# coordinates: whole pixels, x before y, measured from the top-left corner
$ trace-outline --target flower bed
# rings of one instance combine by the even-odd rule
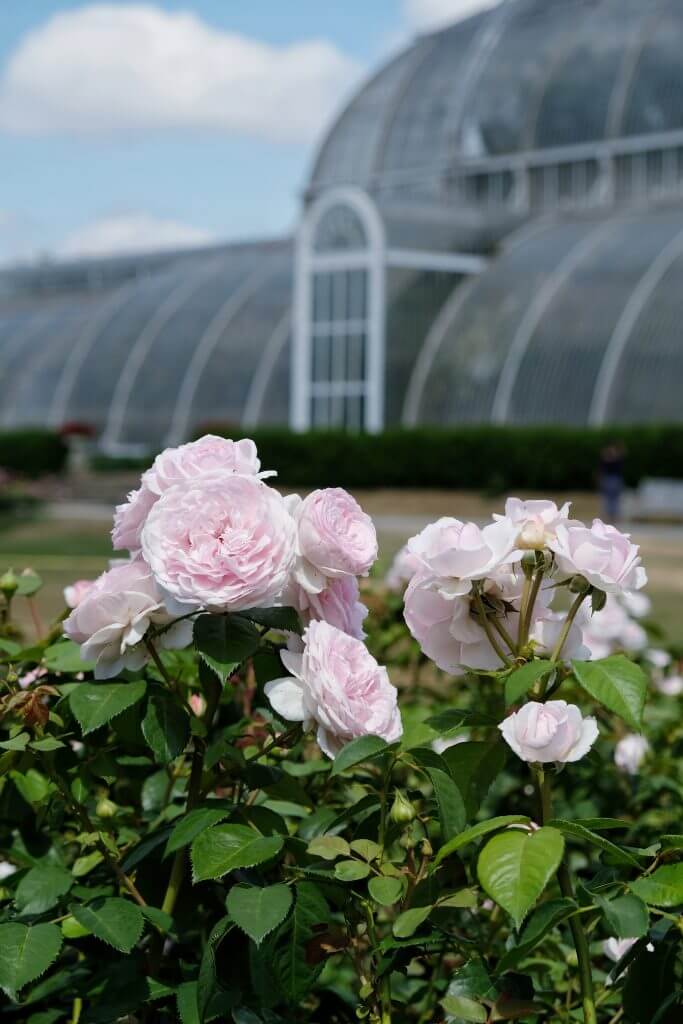
[[[0,803],[0,1002],[8,1018],[38,1024],[54,1021],[233,1021],[239,1024],[498,1021],[672,1022],[680,1018],[682,872],[680,678],[647,616],[646,573],[631,538],[598,521],[584,525],[550,502],[509,500],[488,526],[443,517],[408,542],[383,588],[365,580],[378,554],[374,524],[348,493],[335,487],[282,498],[252,443],[209,436],[161,454],[114,516],[112,567],[96,581],[77,581],[65,591],[66,618],[45,629],[39,618],[39,577],[29,571],[0,577]],[[36,637],[21,637],[11,617],[19,600],[31,605]]]

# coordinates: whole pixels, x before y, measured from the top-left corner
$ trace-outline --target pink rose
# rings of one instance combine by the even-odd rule
[[[149,512],[158,498],[146,485],[147,474],[143,474],[141,487],[129,493],[125,502],[116,506],[112,534],[112,542],[114,550],[128,550],[132,553],[139,552],[141,532]]]
[[[373,522],[349,493],[339,487],[313,491],[303,501],[297,496],[290,496],[288,503],[297,525],[298,537],[298,558],[296,574],[297,582],[311,593],[319,592],[326,587],[328,579],[346,576],[365,576],[377,557],[377,538]]]
[[[565,763],[577,761],[588,753],[598,736],[597,721],[592,717],[583,718],[579,708],[562,700],[552,700],[545,703],[530,701],[518,711],[508,716],[498,727],[509,746],[522,760],[532,763],[543,763],[554,762]]]
[[[72,609],[76,608],[95,583],[93,580],[82,579],[84,580],[78,580],[65,588],[63,592],[65,601],[68,607]]]
[[[292,676],[268,682],[264,690],[276,714],[289,721],[303,722],[306,729],[317,726],[317,741],[324,753],[333,759],[344,745],[355,738],[366,735],[377,735],[389,742],[397,741],[402,734],[402,725],[397,703],[397,691],[390,682],[386,669],[379,666],[362,642],[321,621],[313,621],[304,632],[304,650],[302,654],[284,650],[280,656]]]
[[[555,540],[550,543],[550,548],[554,551],[558,567],[564,573],[583,576],[592,586],[609,593],[619,593],[642,588],[647,583],[647,576],[641,562],[638,546],[631,543],[629,536],[595,518],[590,528],[579,524],[557,523]]]
[[[620,939],[615,937],[611,937],[603,941],[602,946],[604,954],[615,963],[621,960],[635,944],[638,940],[635,938],[628,938]]]
[[[235,611],[273,605],[285,587],[295,558],[295,527],[284,500],[279,493],[255,477],[228,474],[173,486],[160,497],[150,512],[142,532],[142,552],[164,592],[181,604],[198,605],[217,611]]]
[[[633,620],[617,598],[613,594],[608,594],[604,607],[587,619],[584,629],[584,642],[587,646],[592,660],[598,660],[618,651],[640,651],[647,645],[647,634],[641,625]]]
[[[23,674],[18,680],[19,686],[23,689],[27,689],[35,683],[44,678],[48,675],[48,670],[43,667],[37,667]]]
[[[550,655],[554,652],[567,618],[566,612],[559,612],[545,609],[539,609],[539,613],[533,622],[530,634],[530,639],[535,642],[537,652]],[[591,651],[585,642],[584,628],[588,617],[579,613],[571,626],[568,634],[563,644],[561,653],[564,658],[584,660],[591,658]]]
[[[663,695],[672,697],[679,696],[683,691],[683,676],[675,674],[676,675],[670,675],[665,678],[659,679],[655,678],[655,688]]]
[[[137,670],[148,660],[149,655],[143,640],[151,625],[169,625],[173,620],[164,605],[161,595],[148,565],[141,560],[136,560],[109,570],[95,581],[88,592],[64,623],[64,634],[81,646],[82,660],[95,662],[94,674],[97,679],[112,678],[125,668]],[[185,647],[191,642],[192,624],[189,619],[172,626],[156,639],[155,643],[167,648]]]
[[[359,599],[359,586],[356,577],[348,576],[342,578],[329,580],[328,586],[318,593],[310,593],[297,584],[290,588],[288,594],[291,600],[283,599],[284,604],[292,604],[299,612],[305,625],[315,620],[324,621],[353,637],[364,639],[363,623],[368,613],[368,609]]]
[[[157,456],[151,468],[145,476],[147,487],[158,496],[174,485],[186,482],[193,482],[202,477],[218,475],[224,473],[234,473],[242,475],[255,476],[260,474],[260,464],[255,443],[250,438],[236,441],[212,435],[206,435],[197,440],[174,448],[166,449]]]
[[[454,595],[441,589],[439,580],[418,573],[411,581],[406,592],[404,614],[408,628],[426,656],[432,659],[438,667],[452,675],[463,674],[468,668],[494,670],[502,667],[501,660],[493,649],[483,628],[472,615],[470,594]]]
[[[230,474],[266,477],[274,474],[260,472],[260,464],[255,443],[249,439],[235,441],[211,435],[206,436],[175,448],[168,448],[157,456],[151,468],[142,475],[140,489],[130,492],[126,502],[116,507],[112,535],[114,550],[128,549],[133,553],[139,550],[142,530],[151,509],[161,495],[172,486],[188,482],[192,483],[203,477]]]
[[[557,524],[568,519],[570,504],[566,502],[560,510],[554,502],[547,500],[537,500],[523,501],[517,498],[511,497],[506,500],[504,516],[494,515],[494,519],[501,520],[506,518],[515,526],[517,533],[516,545],[523,550],[543,549],[555,537]]]
[[[403,592],[406,586],[418,570],[420,566],[417,557],[410,552],[408,545],[404,545],[396,555],[389,571],[386,576],[385,581],[387,588],[392,591],[398,593]]]
[[[464,523],[454,518],[444,517],[426,527],[423,531],[408,542],[408,551],[416,558],[422,569],[433,576],[458,580],[480,580],[491,575],[505,563],[512,561],[518,531],[510,521],[504,518],[481,528],[473,523]]]

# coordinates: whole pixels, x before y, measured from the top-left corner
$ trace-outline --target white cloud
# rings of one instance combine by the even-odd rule
[[[497,4],[499,0],[404,0],[404,13],[407,20],[413,25],[419,28],[435,28],[443,25],[469,16],[479,11],[493,7]]]
[[[71,233],[55,250],[55,255],[60,258],[68,258],[86,256],[103,256],[201,246],[216,242],[216,237],[210,232],[175,220],[156,217],[146,213],[132,213],[110,216],[94,221]]]
[[[210,26],[191,12],[170,13],[152,4],[109,4],[96,4],[58,14],[25,36],[7,62],[0,84],[0,128],[22,134],[115,137],[178,130],[220,132],[281,142],[299,142],[314,139],[359,75],[359,65],[326,40],[314,39],[278,47]]]

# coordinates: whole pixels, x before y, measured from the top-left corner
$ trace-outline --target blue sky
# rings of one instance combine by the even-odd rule
[[[157,0],[95,4],[69,0],[1,0],[0,13],[0,263],[28,259],[44,254],[68,255],[282,233],[294,225],[302,185],[325,124],[357,82],[413,33],[486,4],[485,0],[347,0],[344,4],[305,0]]]

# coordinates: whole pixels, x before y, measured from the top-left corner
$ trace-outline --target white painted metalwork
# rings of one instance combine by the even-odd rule
[[[516,381],[526,352],[534,334],[543,316],[565,282],[580,265],[610,232],[614,231],[619,221],[611,220],[601,224],[578,242],[573,245],[563,259],[549,276],[528,307],[513,337],[498,383],[492,406],[491,418],[493,423],[506,423]]]
[[[251,383],[245,404],[242,422],[243,426],[256,426],[260,421],[262,406],[270,379],[278,360],[287,341],[290,336],[292,327],[291,319],[291,309],[287,311],[271,333]]]
[[[488,267],[488,261],[483,257],[467,253],[438,252],[392,248],[386,251],[386,263],[387,267],[438,271],[459,274],[479,274]]]
[[[186,440],[195,393],[208,362],[211,356],[232,320],[273,273],[273,267],[266,265],[251,273],[247,278],[230,296],[220,308],[201,336],[190,361],[178,393],[165,443],[169,446],[175,446]]]
[[[365,419],[362,425],[370,432],[381,431],[384,421],[385,312],[385,236],[383,223],[375,205],[367,194],[354,186],[330,190],[314,201],[306,211],[298,233],[296,250],[290,420],[292,428],[299,431],[309,429],[312,424],[312,391],[313,285],[316,273],[327,271],[363,270],[367,274],[366,301],[367,336],[366,341]],[[320,253],[315,251],[316,231],[325,214],[335,206],[348,206],[358,217],[366,233],[368,248],[364,251],[339,251]]]
[[[160,304],[138,336],[129,353],[113,394],[102,439],[102,447],[106,450],[114,450],[120,442],[120,435],[124,422],[126,408],[139,373],[152,346],[165,326],[198,289],[205,283],[207,278],[218,271],[222,261],[217,259],[207,264],[199,273],[192,274],[175,286],[165,300]]]
[[[414,426],[418,423],[419,409],[425,387],[435,359],[452,324],[473,289],[477,278],[473,277],[456,287],[436,318],[425,339],[414,366],[407,388],[402,412],[401,421],[404,426]]]
[[[611,392],[621,359],[637,322],[661,280],[673,263],[683,252],[683,231],[676,234],[651,265],[639,281],[623,311],[607,346],[597,378],[588,418],[591,425],[601,425],[605,423],[609,409]]]

